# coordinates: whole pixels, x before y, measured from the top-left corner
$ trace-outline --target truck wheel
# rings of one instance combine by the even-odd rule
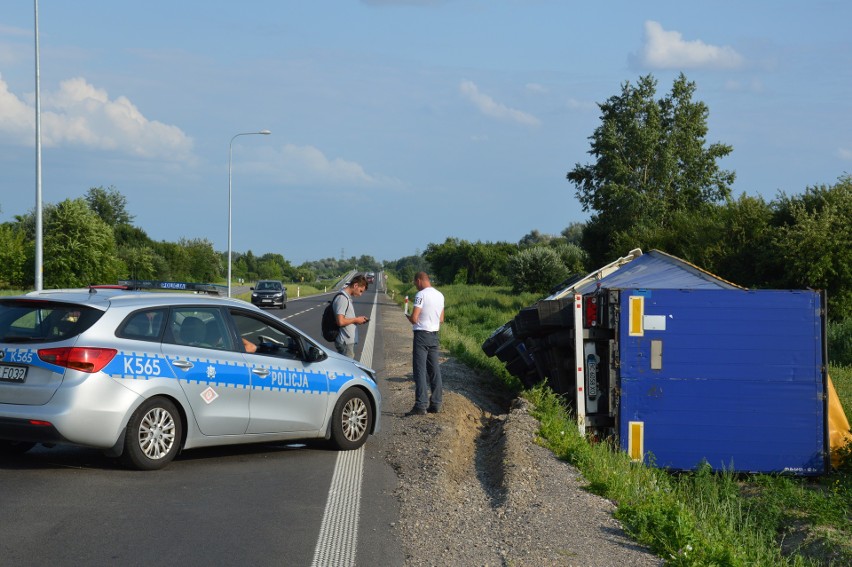
[[[164,398],[155,397],[143,403],[132,415],[125,432],[125,444],[122,459],[126,466],[139,470],[155,470],[163,468],[174,459],[180,448],[183,426],[180,414],[172,402]]]
[[[352,450],[361,447],[366,441],[372,426],[372,409],[366,394],[358,388],[349,388],[340,398],[335,406],[332,416],[331,431],[331,439],[333,446],[340,450]]]

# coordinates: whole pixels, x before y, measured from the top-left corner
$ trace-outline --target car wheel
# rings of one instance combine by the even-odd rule
[[[36,443],[28,442],[2,440],[4,441],[0,441],[0,455],[5,456],[9,456],[22,455],[34,447]]]
[[[170,401],[164,398],[152,398],[141,405],[132,416],[126,429],[124,450],[122,458],[126,466],[140,470],[154,470],[163,468],[177,456],[182,438],[182,421],[176,406]]]
[[[332,415],[331,434],[332,443],[338,450],[350,450],[357,449],[365,443],[372,426],[372,409],[366,393],[358,388],[352,388],[343,393],[336,405]]]

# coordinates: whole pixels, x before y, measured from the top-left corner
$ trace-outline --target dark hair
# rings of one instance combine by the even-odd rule
[[[351,287],[357,284],[363,286],[366,290],[368,287],[368,283],[366,277],[362,274],[357,274],[350,280],[349,285]]]

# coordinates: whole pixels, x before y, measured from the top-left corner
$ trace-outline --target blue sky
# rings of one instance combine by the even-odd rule
[[[852,168],[852,6],[849,2],[789,1],[681,1],[447,0],[231,1],[149,0],[142,2],[39,0],[43,200],[48,204],[83,196],[91,186],[113,186],[126,196],[134,222],[156,240],[208,238],[219,251],[227,249],[228,147],[234,134],[270,129],[271,136],[241,136],[232,141],[233,250],[280,253],[294,263],[330,257],[370,255],[385,261],[417,253],[452,236],[473,241],[516,241],[534,229],[551,234],[586,218],[565,175],[576,163],[590,163],[588,138],[599,123],[598,103],[620,92],[621,84],[651,72],[658,80],[658,97],[666,94],[680,71],[697,84],[696,97],[710,109],[708,141],[731,144],[735,151],[719,164],[736,172],[735,195],[799,194],[808,186],[833,183]],[[30,0],[6,0],[0,13],[0,223],[33,209],[35,201],[34,100],[34,3]]]

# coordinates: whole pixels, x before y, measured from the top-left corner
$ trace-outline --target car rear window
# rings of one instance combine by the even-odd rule
[[[0,301],[0,342],[11,343],[44,342],[53,342],[62,341],[78,335],[88,329],[103,315],[102,311],[83,305],[49,301],[19,300]]]

